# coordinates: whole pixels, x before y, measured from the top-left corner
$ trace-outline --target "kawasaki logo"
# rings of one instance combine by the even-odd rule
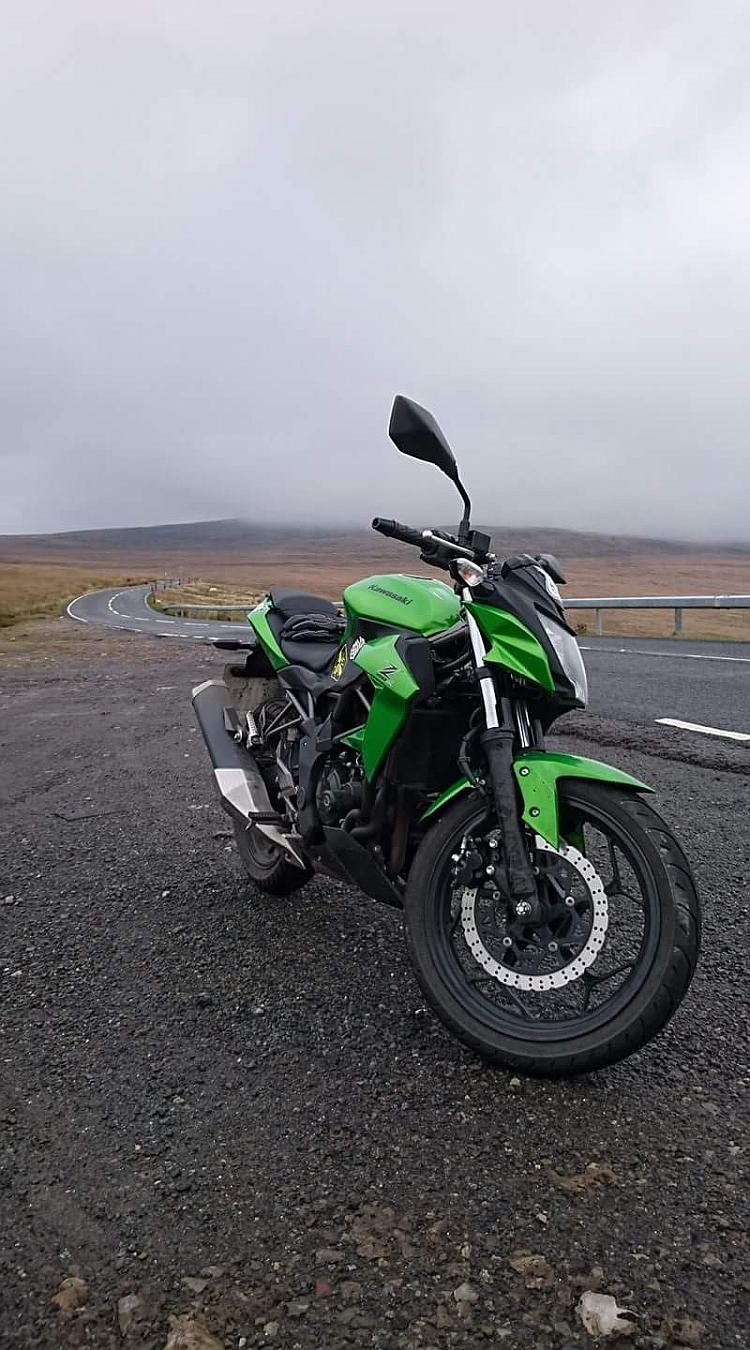
[[[376,584],[370,584],[369,589],[382,594],[402,604],[407,605],[412,603],[411,599],[398,594]]]

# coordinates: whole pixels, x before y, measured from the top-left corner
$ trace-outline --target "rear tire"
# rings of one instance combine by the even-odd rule
[[[599,1007],[589,1011],[582,979],[582,1008],[553,1023],[546,1014],[534,1018],[494,999],[506,996],[505,988],[481,973],[477,982],[456,954],[455,890],[451,890],[451,857],[472,828],[479,839],[486,815],[486,799],[466,795],[450,808],[422,841],[411,869],[405,896],[405,925],[409,953],[425,999],[450,1031],[485,1060],[532,1075],[553,1076],[573,1075],[607,1067],[641,1048],[664,1027],[685,996],[697,963],[700,933],[699,903],[689,863],[667,825],[639,795],[585,780],[570,780],[559,784],[562,833],[568,828],[573,839],[578,822],[585,820],[607,837],[615,837],[641,888],[645,937],[623,986]],[[481,987],[490,983],[492,993],[483,997]]]
[[[279,896],[291,894],[306,884],[313,874],[310,868],[303,869],[288,861],[275,846],[253,827],[246,827],[235,820],[234,831],[238,852],[245,871],[256,887],[268,894]]]

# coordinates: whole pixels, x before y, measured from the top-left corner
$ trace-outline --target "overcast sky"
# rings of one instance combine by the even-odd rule
[[[107,0],[4,0],[0,62],[0,532],[38,531],[230,516],[363,522],[376,512],[423,524],[459,515],[452,487],[429,467],[400,458],[385,436],[391,397],[399,390],[427,405],[446,429],[483,521],[747,540],[750,415],[750,10],[745,0],[517,0]]]

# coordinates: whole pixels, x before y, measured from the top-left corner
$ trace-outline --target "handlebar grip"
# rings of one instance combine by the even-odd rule
[[[372,521],[372,528],[385,536],[397,539],[405,543],[421,548],[424,542],[421,531],[392,519],[376,517]]]

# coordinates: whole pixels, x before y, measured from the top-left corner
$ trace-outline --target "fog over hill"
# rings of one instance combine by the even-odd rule
[[[151,560],[192,561],[198,568],[202,559],[222,557],[239,561],[281,551],[313,557],[342,556],[392,559],[395,547],[405,557],[404,548],[363,526],[301,525],[266,525],[237,518],[124,528],[75,531],[55,534],[11,535],[0,536],[0,561],[96,561],[147,566]],[[750,555],[750,546],[711,545],[623,535],[595,534],[542,526],[520,529],[482,523],[479,527],[491,535],[497,554],[546,550],[565,557],[588,558],[662,554],[679,555],[711,552]]]

